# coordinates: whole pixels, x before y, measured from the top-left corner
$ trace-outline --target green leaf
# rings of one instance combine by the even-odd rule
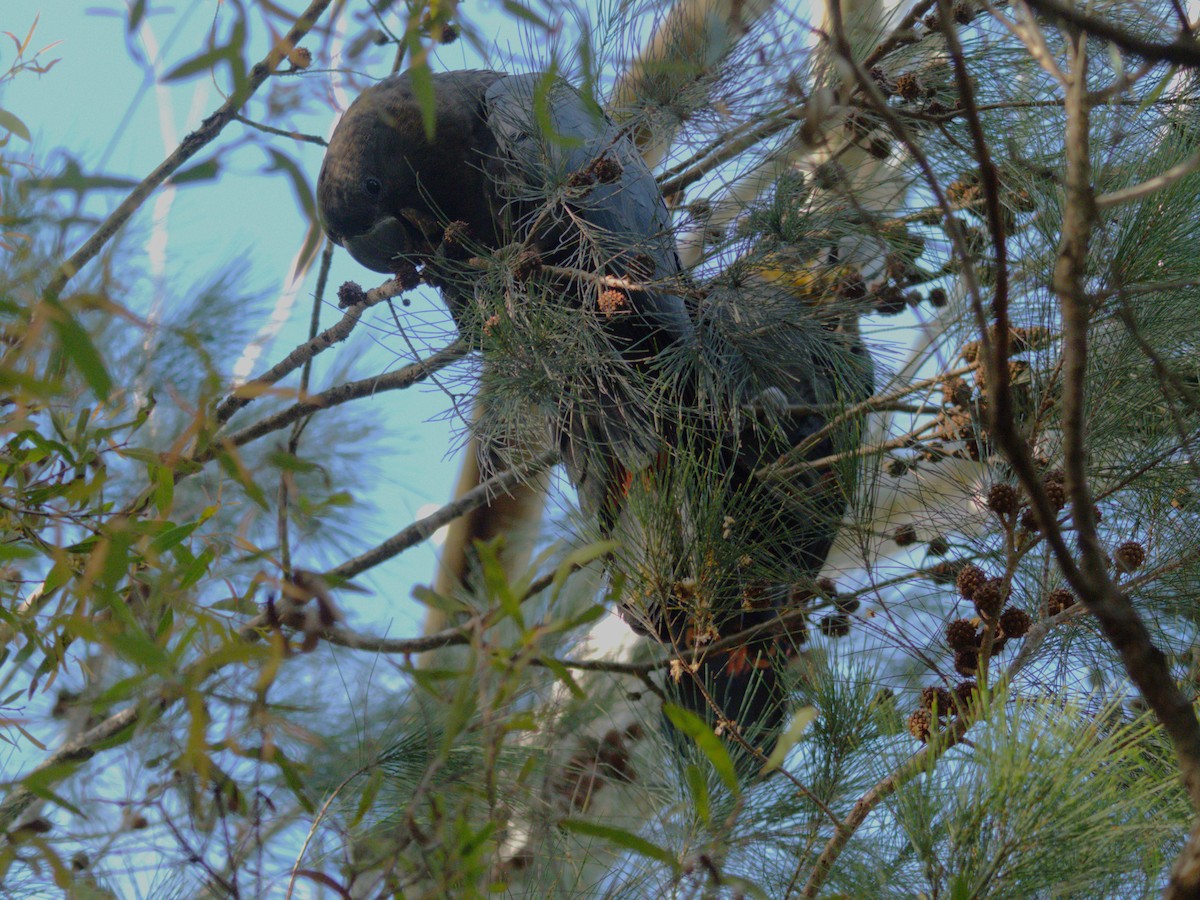
[[[307,784],[310,780],[304,772],[286,756],[280,748],[275,748],[274,755],[271,760],[278,768],[285,782],[303,809],[310,814],[316,812],[316,807],[308,795]]]
[[[50,785],[69,776],[78,768],[78,764],[72,764],[68,763],[47,767],[32,773],[24,779],[23,783],[26,788],[36,796],[63,808],[80,817],[84,817],[84,813],[77,807],[50,789]]]
[[[382,769],[374,769],[369,774],[366,785],[362,788],[359,802],[349,824],[354,827],[361,823],[373,804],[384,782],[384,774]]]
[[[199,527],[201,521],[195,521],[186,524],[170,527],[151,541],[150,549],[156,553],[161,554],[181,543]]]
[[[146,13],[147,0],[134,0],[129,9],[129,14],[127,24],[127,33],[132,34],[138,29]]]
[[[301,208],[310,220],[315,220],[317,215],[315,198],[306,174],[298,162],[285,154],[267,145],[265,148],[272,161],[264,170],[265,173],[278,172],[284,173],[290,182],[294,193]]]
[[[178,81],[197,74],[206,73],[213,69],[220,63],[236,55],[232,46],[227,45],[213,48],[193,56],[176,66],[161,78],[162,82]]]
[[[165,671],[169,670],[169,660],[163,649],[154,643],[141,628],[118,631],[109,635],[107,639],[120,656],[148,670]]]
[[[724,784],[735,793],[739,791],[739,783],[735,767],[728,751],[721,740],[708,725],[696,714],[675,705],[665,704],[663,710],[669,721],[682,733],[693,740],[700,750],[711,763]]]
[[[504,0],[502,5],[506,14],[516,19],[536,26],[548,35],[553,29],[551,23],[526,6],[514,0]]]
[[[198,556],[190,562],[184,572],[180,575],[179,588],[184,589],[193,586],[207,573],[217,553],[211,546],[206,546]],[[250,610],[252,614],[255,610],[251,603]]]
[[[587,695],[585,691],[581,688],[565,666],[557,660],[551,657],[542,657],[541,659],[544,665],[563,682],[575,698],[580,699],[586,699]]]
[[[318,464],[282,450],[276,450],[267,454],[265,462],[282,471],[302,473],[321,469]]]
[[[64,561],[59,561],[53,565],[43,581],[43,595],[48,596],[54,591],[70,580],[74,573],[68,563]]]
[[[14,114],[5,110],[0,107],[0,128],[3,128],[27,142],[31,142],[31,136],[27,127],[23,121]]]
[[[708,825],[711,820],[711,802],[707,779],[699,767],[694,764],[689,763],[686,770],[686,780],[691,796],[692,806],[702,823]]]
[[[472,677],[460,677],[456,686],[455,694],[446,711],[439,749],[440,758],[447,759],[453,749],[455,740],[468,723],[476,711],[477,703],[477,687]]]
[[[508,581],[507,573],[499,555],[502,537],[489,541],[475,541],[474,544],[482,572],[485,585],[490,595],[496,598],[505,614],[514,620],[521,629],[526,629],[521,609],[521,600],[512,589]]]
[[[100,354],[86,330],[59,302],[51,300],[44,300],[54,312],[53,326],[64,354],[80,372],[99,400],[107,401],[112,389],[112,382]]]
[[[1164,92],[1175,80],[1177,72],[1177,66],[1173,65],[1165,72],[1162,78],[1158,83],[1145,97],[1139,105],[1136,113],[1140,115],[1144,113],[1158,102]]]
[[[554,590],[553,595],[556,600],[568,578],[577,568],[581,568],[596,560],[601,559],[612,553],[621,545],[617,541],[599,541],[577,549],[568,554],[556,570],[553,581]]]
[[[589,606],[578,615],[567,621],[566,625],[566,629],[572,629],[593,623],[603,617],[608,613],[608,607],[602,604],[597,603]]]
[[[174,475],[171,469],[164,466],[154,466],[152,469],[154,481],[154,497],[155,507],[161,515],[166,515],[170,510],[173,504],[174,494]]]
[[[665,848],[659,846],[631,832],[612,826],[602,825],[592,821],[576,819],[565,819],[559,824],[566,830],[601,839],[627,850],[670,866],[675,871],[679,871],[680,865],[675,855]]]
[[[214,157],[175,172],[167,181],[168,184],[176,186],[204,181],[213,181],[220,175],[221,165],[218,158]]]
[[[120,456],[144,463],[148,465],[156,466],[160,464],[161,457],[158,452],[148,448],[136,447],[128,447],[118,448],[117,452]]]
[[[773,771],[782,765],[787,755],[793,748],[810,725],[817,718],[817,711],[815,707],[807,706],[797,710],[792,716],[787,727],[778,739],[762,770],[763,774]]]
[[[469,611],[469,607],[460,600],[452,596],[441,595],[428,586],[418,585],[411,590],[411,596],[418,602],[427,607],[454,615]]]
[[[436,105],[432,75],[427,63],[423,63],[408,69],[414,95],[420,106],[426,138],[431,141],[435,138],[436,126]],[[419,37],[414,33],[409,36],[410,50],[410,58],[419,59],[420,43]]]
[[[257,505],[263,509],[269,509],[269,504],[265,493],[261,486],[255,481],[252,473],[240,464],[239,456],[231,452],[219,452],[216,457],[219,466],[242,486],[249,498]]]
[[[234,596],[217,601],[211,604],[208,608],[217,611],[232,612],[243,615],[253,615],[258,611],[256,605],[246,598]]]

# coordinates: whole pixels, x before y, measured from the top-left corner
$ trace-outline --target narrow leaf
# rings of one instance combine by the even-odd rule
[[[575,819],[567,819],[560,822],[561,827],[569,831],[598,838],[642,856],[652,859],[670,866],[674,870],[679,870],[679,863],[675,855],[665,848],[659,846],[634,833],[612,826],[603,825],[591,821]]]
[[[663,708],[668,720],[682,733],[693,740],[700,750],[711,763],[724,784],[731,790],[737,792],[739,788],[736,770],[728,751],[721,740],[708,725],[696,714],[677,706],[666,704]]]

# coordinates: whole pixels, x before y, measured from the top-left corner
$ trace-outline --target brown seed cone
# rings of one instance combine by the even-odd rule
[[[950,549],[950,543],[944,536],[938,535],[929,540],[927,547],[927,553],[932,556],[944,556]]]
[[[947,646],[953,650],[967,649],[977,647],[978,641],[976,626],[969,620],[964,618],[953,621],[946,626],[945,633]]]
[[[975,589],[972,599],[979,614],[985,618],[994,619],[999,613],[1011,592],[1002,578],[991,578]]]
[[[619,161],[606,154],[594,160],[589,167],[599,182],[604,183],[611,183],[617,181],[623,173],[623,167]]]
[[[922,92],[922,86],[917,76],[912,73],[904,73],[897,77],[895,84],[896,91],[905,101],[912,101],[918,99]]]
[[[892,143],[883,136],[876,136],[870,142],[867,148],[867,152],[874,158],[878,160],[885,160],[891,155],[892,149]]]
[[[1113,552],[1113,559],[1117,567],[1121,572],[1128,573],[1138,570],[1144,564],[1146,557],[1145,549],[1141,543],[1132,540],[1121,543]]]
[[[1057,615],[1076,604],[1077,598],[1071,590],[1064,588],[1056,588],[1050,592],[1047,598],[1047,610],[1049,615],[1053,616]]]
[[[876,291],[873,303],[874,310],[881,315],[890,316],[904,312],[907,307],[907,301],[904,293],[898,286],[889,283]]]
[[[518,281],[524,282],[543,267],[543,261],[539,253],[534,250],[525,250],[518,255],[513,264],[512,269],[513,277]]]
[[[958,203],[969,203],[979,198],[981,191],[976,179],[972,176],[953,181],[946,187],[946,195],[951,202]]]
[[[1065,478],[1061,470],[1053,470],[1043,475],[1043,487],[1050,502],[1054,509],[1059,510],[1063,509],[1066,503]]]
[[[1007,638],[1021,638],[1028,632],[1032,624],[1032,619],[1024,610],[1010,605],[1001,613],[999,624],[1003,635]]]
[[[965,680],[956,686],[954,693],[959,703],[961,709],[968,709],[976,702],[978,695],[978,684],[973,680]]]
[[[598,306],[601,312],[607,317],[611,317],[623,311],[629,307],[628,296],[622,291],[615,289],[607,289],[600,294],[598,301]]]
[[[819,623],[819,628],[823,635],[827,637],[842,637],[848,635],[851,629],[851,621],[849,616],[840,613],[823,618]]]
[[[954,664],[957,673],[967,677],[974,676],[978,670],[978,653],[976,649],[971,648],[956,650]]]
[[[834,602],[835,608],[840,612],[844,614],[852,614],[857,612],[861,606],[861,600],[853,595],[846,597],[835,597]]]
[[[894,90],[887,73],[881,66],[874,66],[870,71],[870,77],[878,86],[885,96],[889,96],[894,93]]]
[[[862,300],[867,294],[865,282],[861,274],[855,271],[845,274],[839,281],[836,289],[839,299],[846,301]]]
[[[470,230],[469,225],[465,222],[458,219],[447,224],[444,230],[442,239],[444,243],[450,246],[460,246],[470,237]]]
[[[958,577],[962,569],[962,562],[955,560],[951,561],[947,560],[938,563],[927,570],[928,577],[935,583],[946,585],[955,584]]]
[[[938,717],[943,718],[954,709],[954,702],[952,693],[943,687],[928,686],[921,690],[921,708],[932,711],[936,710]]]
[[[965,407],[970,403],[971,389],[965,380],[960,377],[955,377],[944,382],[942,388],[943,400],[948,405],[958,407]]]
[[[1037,533],[1039,529],[1036,517],[1032,509],[1027,508],[1021,514],[1019,521],[1020,526],[1027,531]]]
[[[926,742],[930,736],[932,727],[932,717],[929,711],[925,709],[917,709],[910,716],[908,722],[908,728],[913,737],[922,742]]]
[[[1009,484],[1001,482],[992,485],[987,492],[986,503],[988,508],[999,515],[1008,516],[1016,513],[1019,508],[1019,497],[1015,488]]]
[[[966,599],[973,599],[977,589],[987,581],[986,573],[976,565],[968,564],[958,573],[956,580],[956,586],[961,596]]]
[[[917,541],[917,534],[915,528],[910,524],[905,524],[896,528],[893,533],[892,538],[896,545],[902,547],[911,545]]]

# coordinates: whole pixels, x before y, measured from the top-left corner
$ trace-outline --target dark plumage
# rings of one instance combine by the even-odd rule
[[[318,181],[318,205],[328,234],[362,264],[379,272],[397,272],[405,263],[433,261],[431,273],[461,329],[480,316],[470,308],[479,274],[454,265],[469,254],[458,248],[440,247],[448,223],[464,223],[469,243],[486,251],[518,246],[541,262],[639,281],[664,282],[679,273],[669,217],[656,184],[634,147],[603,114],[562,81],[535,74],[508,76],[496,72],[469,71],[433,74],[436,130],[431,140],[425,133],[421,107],[408,74],[391,77],[368,89],[350,106],[332,137]],[[555,286],[563,302],[599,319],[608,345],[618,351],[625,365],[609,360],[572,380],[591,381],[596,403],[559,405],[558,416],[564,453],[585,507],[594,512],[611,501],[606,488],[626,470],[642,469],[659,449],[658,401],[646,400],[655,390],[633,389],[630,382],[656,381],[666,348],[693,342],[693,328],[682,299],[664,290],[629,291],[625,307],[612,316],[592,315],[602,299],[602,286],[561,278]]]
[[[525,367],[548,372],[544,404],[585,512],[623,540],[621,570],[640,583],[622,602],[629,622],[682,651],[763,621],[806,592],[795,587],[817,575],[845,507],[845,480],[826,470],[803,471],[785,482],[761,480],[756,472],[827,423],[813,405],[859,399],[870,386],[869,366],[853,332],[832,314],[822,315],[764,276],[694,291],[680,274],[668,213],[655,181],[631,141],[596,108],[559,79],[476,71],[432,75],[436,128],[430,139],[410,75],[392,77],[365,91],[348,110],[332,137],[318,183],[318,202],[327,233],[363,265],[383,273],[423,264],[426,279],[438,285],[465,339],[476,340],[504,312],[515,322],[514,351],[526,350]],[[785,703],[777,672],[804,633],[799,620],[789,632],[771,631],[750,646],[711,655],[676,688],[682,703],[716,721],[708,697],[760,738],[778,728]],[[560,317],[556,336],[522,330],[522,305],[540,302]],[[808,450],[809,459],[833,452],[831,435]],[[477,259],[488,255],[509,261],[504,274]],[[500,349],[491,349],[489,366],[503,366]],[[624,284],[603,283],[596,275],[623,279]]]

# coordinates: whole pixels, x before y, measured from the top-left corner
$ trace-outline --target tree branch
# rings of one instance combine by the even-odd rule
[[[374,305],[402,294],[406,290],[397,279],[392,279],[365,293],[362,298],[348,307],[341,320],[312,339],[298,346],[282,360],[266,372],[238,387],[219,403],[216,410],[216,422],[222,426],[237,412],[246,406],[281,379],[308,362],[314,357],[347,338],[356,326],[363,313]]]
[[[461,339],[437,351],[428,357],[414,362],[394,371],[338,385],[325,391],[305,397],[298,402],[286,408],[225,437],[218,436],[218,441],[224,444],[240,447],[274,431],[284,428],[302,418],[318,411],[388,391],[405,389],[421,382],[447,366],[469,354],[470,349]]]
[[[349,579],[393,557],[428,538],[439,528],[470,511],[488,502],[491,497],[502,494],[552,466],[558,461],[558,451],[547,451],[526,463],[493,476],[425,518],[419,519],[379,545],[325,573],[328,578]]]
[[[1106,39],[1126,51],[1147,60],[1152,60],[1195,68],[1200,66],[1200,48],[1190,36],[1181,35],[1172,43],[1157,43],[1132,34],[1106,20],[1054,0],[1024,0],[1030,7],[1051,18],[1074,25],[1090,35]]]
[[[332,0],[313,0],[287,33],[275,43],[267,55],[252,67],[240,88],[233,91],[227,100],[194,131],[189,134],[167,158],[137,185],[76,252],[58,266],[43,291],[42,297],[49,300],[57,299],[66,285],[104,246],[163,182],[199,151],[213,141],[234,118],[246,102],[288,56],[289,51],[297,46],[329,5]]]

